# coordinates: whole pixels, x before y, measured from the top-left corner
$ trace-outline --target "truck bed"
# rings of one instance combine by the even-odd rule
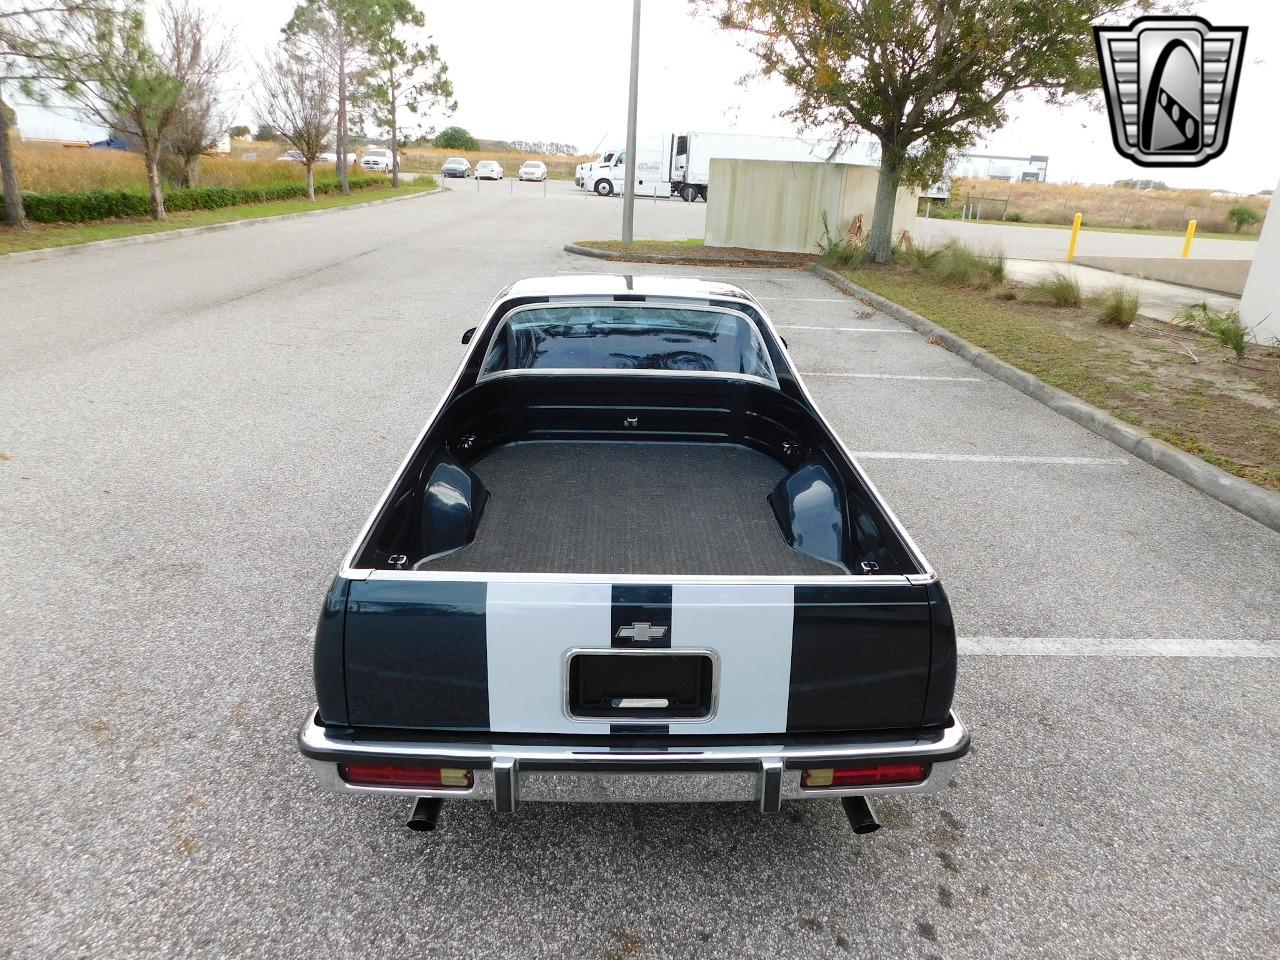
[[[796,576],[841,574],[840,568],[790,548],[766,498],[788,471],[781,463],[748,447],[730,444],[659,442],[593,442],[529,441],[501,446],[470,467],[490,492],[474,541],[456,552],[420,562],[415,569],[437,571]]]

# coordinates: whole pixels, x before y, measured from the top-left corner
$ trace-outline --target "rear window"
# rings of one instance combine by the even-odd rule
[[[687,374],[733,374],[757,378],[777,386],[776,375],[757,330],[745,316],[724,309],[672,307],[641,303],[613,303],[523,307],[509,313],[496,333],[481,368],[480,378],[507,373],[552,370],[590,372],[647,371]]]

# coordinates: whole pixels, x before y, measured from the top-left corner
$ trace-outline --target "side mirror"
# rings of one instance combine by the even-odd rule
[[[461,337],[461,343],[465,345],[470,343],[476,333],[477,327],[471,327],[464,331]]]

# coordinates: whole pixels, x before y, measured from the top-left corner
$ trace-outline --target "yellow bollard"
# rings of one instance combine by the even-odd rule
[[[1186,232],[1184,244],[1181,255],[1182,258],[1189,258],[1193,239],[1196,230],[1197,222],[1195,219],[1191,219],[1188,224]]]
[[[1073,219],[1072,231],[1066,258],[1067,262],[1071,262],[1074,258],[1078,241],[1082,220],[1082,212],[1077,212]]]

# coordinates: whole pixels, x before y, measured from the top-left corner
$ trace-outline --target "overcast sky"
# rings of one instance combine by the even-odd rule
[[[436,129],[454,122],[482,138],[563,141],[587,152],[621,142],[625,136],[631,5],[630,0],[497,0],[493,2],[418,0],[453,80],[459,106],[452,118],[430,118]],[[1142,168],[1117,155],[1111,142],[1105,112],[1081,106],[1061,110],[1030,98],[1014,107],[1010,124],[990,137],[981,150],[1014,155],[1048,154],[1050,181],[1110,182],[1123,177],[1155,177],[1176,186],[1219,188],[1247,192],[1276,187],[1280,171],[1275,97],[1280,90],[1280,4],[1274,0],[1202,0],[1193,10],[1217,26],[1247,25],[1250,29],[1227,153],[1203,167],[1187,170]],[[754,80],[744,88],[737,80],[755,64],[736,36],[720,30],[704,16],[692,17],[687,0],[644,0],[641,46],[639,128],[643,134],[693,130],[792,135],[800,131],[777,115],[793,100],[784,83]],[[233,27],[246,64],[275,42],[293,9],[293,0],[202,0],[219,9],[224,23]],[[246,66],[236,84],[243,92],[253,71]],[[251,112],[246,105],[238,114],[247,123]]]

